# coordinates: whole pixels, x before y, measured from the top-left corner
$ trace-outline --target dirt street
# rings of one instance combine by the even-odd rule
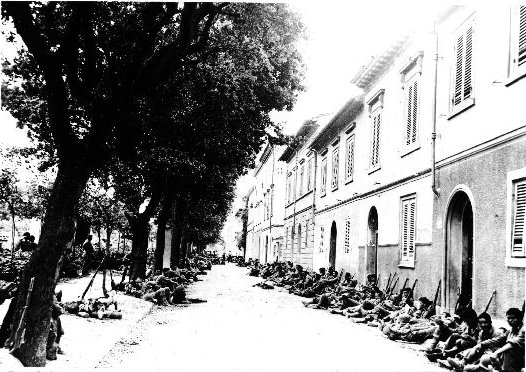
[[[299,370],[322,371],[444,371],[429,362],[411,346],[393,342],[381,336],[377,329],[351,323],[345,318],[320,310],[308,309],[303,306],[299,297],[273,290],[268,291],[251,286],[262,279],[246,276],[246,269],[227,264],[226,266],[214,266],[204,280],[193,285],[189,296],[207,299],[207,303],[173,307],[154,307],[150,313],[135,325],[127,336],[121,339],[99,363],[98,367],[126,370],[171,370],[192,371],[197,370],[234,371],[295,371]]]

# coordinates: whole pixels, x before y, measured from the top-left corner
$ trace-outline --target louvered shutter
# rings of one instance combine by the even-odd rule
[[[344,245],[345,251],[347,254],[350,250],[350,220],[346,220],[345,225],[345,240]]]
[[[454,96],[453,100],[455,105],[457,105],[463,101],[462,95],[463,75],[463,56],[464,40],[464,36],[462,35],[457,39],[456,50],[456,58],[455,77],[455,81]]]
[[[407,112],[406,133],[406,145],[408,145],[411,143],[412,131],[412,124],[413,96],[413,87],[411,84],[408,89],[407,98]]]
[[[323,196],[326,192],[327,171],[327,160],[325,157],[322,161],[321,183],[321,193]]]
[[[413,82],[413,98],[412,119],[412,126],[411,139],[411,143],[415,143],[417,139],[417,126],[418,104],[418,81]]]
[[[401,230],[401,238],[400,261],[404,263],[414,263],[415,249],[416,223],[416,200],[413,198],[402,201]]]
[[[455,77],[453,104],[455,106],[459,104],[468,98],[472,98],[473,94],[472,71],[473,39],[474,32],[473,27],[470,27],[457,38],[455,54],[456,54]]]
[[[375,115],[374,114],[373,121],[372,142],[371,161],[371,166],[373,167],[379,164],[379,139],[380,135],[379,134],[380,128],[381,114],[379,113]]]
[[[519,6],[519,23],[518,42],[518,46],[517,65],[519,66],[526,65],[526,6]]]
[[[346,179],[347,181],[352,180],[353,176],[354,160],[354,134],[347,139],[347,144],[346,149],[347,153],[346,164]]]
[[[525,250],[526,231],[525,227],[526,203],[526,180],[525,180],[515,183],[513,198],[514,211],[513,216],[512,248],[511,257],[526,257]]]
[[[336,188],[338,184],[338,180],[339,162],[339,151],[337,147],[333,152],[333,162],[332,175],[331,188]]]
[[[323,252],[324,234],[324,227],[322,227],[324,226],[320,227],[320,238],[319,249],[320,253]]]

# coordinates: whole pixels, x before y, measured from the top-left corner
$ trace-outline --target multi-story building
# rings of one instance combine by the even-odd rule
[[[315,152],[311,148],[312,141],[318,129],[324,126],[330,117],[329,115],[320,115],[309,120],[305,121],[296,134],[293,143],[286,148],[281,155],[280,160],[286,163],[284,232],[285,242],[283,253],[280,259],[284,261],[289,261],[307,268],[312,268],[313,264],[314,232],[314,210],[315,196],[316,160]]]
[[[496,4],[478,8],[452,7],[437,23],[438,52],[437,67],[436,178],[435,183],[438,193],[433,206],[433,246],[436,262],[440,262],[440,276],[443,280],[443,308],[452,309],[461,293],[460,303],[472,303],[473,309],[483,310],[494,290],[495,296],[489,311],[499,317],[511,306],[519,307],[523,304],[526,259],[525,250],[526,174],[526,110],[522,107],[526,94],[526,67],[526,5],[507,6]]]
[[[281,251],[283,243],[283,234],[284,212],[283,208],[285,193],[285,164],[277,160],[285,147],[267,144],[262,153],[256,165],[253,178],[253,187],[248,195],[248,201],[247,250],[246,259],[252,258],[264,263],[276,261]]]
[[[435,271],[428,266],[432,253],[431,239],[433,196],[431,188],[431,152],[433,73],[434,59],[432,35],[424,33],[402,40],[373,60],[353,77],[353,83],[363,89],[363,95],[350,100],[312,142],[320,158],[316,202],[315,267],[332,266],[350,271],[359,280],[364,281],[367,274],[379,274],[380,286],[384,287],[389,275],[396,273],[401,278],[400,285],[408,278],[410,282],[419,279],[418,293],[428,294],[437,284],[440,278],[438,266]]]

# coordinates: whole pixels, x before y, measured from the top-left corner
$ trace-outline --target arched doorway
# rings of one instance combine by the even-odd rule
[[[378,215],[377,210],[374,206],[369,210],[368,221],[368,231],[366,257],[366,275],[371,274],[377,275],[378,267],[377,259],[378,255]]]
[[[297,229],[297,263],[300,264],[301,256],[301,251],[302,235],[302,231],[301,224],[298,224]]]
[[[332,222],[330,240],[329,261],[329,267],[331,267],[335,270],[336,262],[336,248],[337,234],[337,230],[335,221]]]
[[[446,306],[450,311],[454,311],[455,307],[460,308],[471,304],[472,298],[473,276],[473,213],[471,201],[466,193],[462,191],[458,191],[451,199],[448,210],[446,224],[446,255],[445,278],[446,284],[445,288]]]

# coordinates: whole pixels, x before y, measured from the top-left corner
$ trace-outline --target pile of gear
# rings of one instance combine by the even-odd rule
[[[66,312],[85,318],[94,318],[103,319],[107,318],[112,319],[122,319],[122,314],[117,305],[117,302],[111,294],[109,297],[103,297],[83,299],[64,303],[64,308]]]
[[[300,265],[295,266],[290,262],[278,262],[262,265],[256,260],[250,262],[249,275],[262,277],[266,280],[254,285],[266,289],[281,287],[289,292],[310,299],[303,302],[306,307],[327,310],[331,313],[346,316],[350,321],[376,327],[387,337],[392,340],[414,343],[427,343],[426,356],[431,362],[437,362],[443,367],[460,371],[499,371],[520,372],[524,370],[525,334],[523,323],[524,309],[511,308],[505,313],[510,329],[493,327],[491,317],[487,312],[495,293],[493,293],[484,311],[478,314],[471,308],[471,301],[462,307],[457,303],[454,315],[448,313],[436,314],[436,307],[441,285],[440,280],[432,302],[426,297],[421,297],[415,302],[413,295],[417,280],[409,287],[407,278],[400,290],[396,290],[400,278],[390,274],[384,289],[378,287],[379,279],[373,274],[367,276],[367,283],[361,285],[348,273],[322,268],[317,272],[306,270]]]

